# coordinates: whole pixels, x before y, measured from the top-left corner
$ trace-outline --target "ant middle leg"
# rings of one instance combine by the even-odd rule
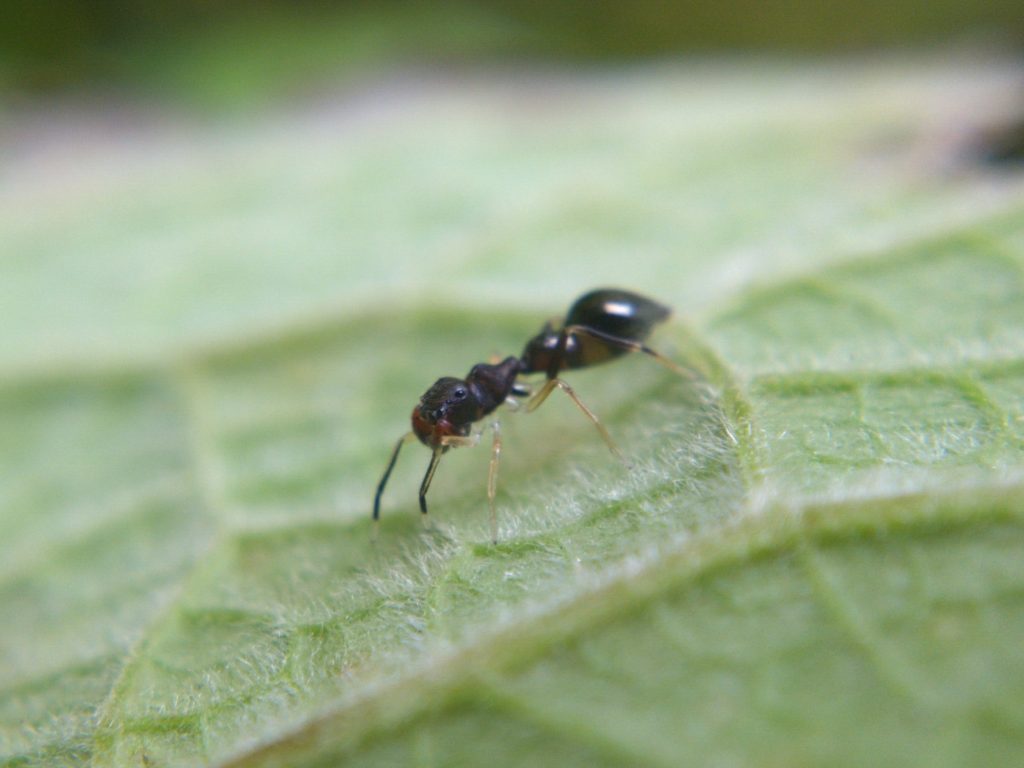
[[[409,432],[401,437],[397,442],[394,448],[388,464],[384,473],[378,485],[374,500],[373,517],[375,524],[375,531],[379,520],[380,512],[380,503],[383,492],[396,463],[398,456],[403,445],[415,438],[414,432]]]
[[[492,424],[493,443],[488,475],[488,497],[490,512],[490,522],[492,543],[497,544],[497,523],[495,498],[499,463],[502,446],[500,431],[500,424],[496,419]]]

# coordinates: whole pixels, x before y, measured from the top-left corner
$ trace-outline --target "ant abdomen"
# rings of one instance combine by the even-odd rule
[[[643,341],[649,336],[654,326],[666,320],[672,311],[666,306],[635,293],[619,289],[599,289],[588,293],[581,297],[570,307],[565,320],[566,326],[582,326],[592,328],[619,338]]]
[[[584,368],[608,361],[632,351],[642,351],[643,343],[657,324],[667,319],[672,312],[668,307],[638,294],[620,289],[597,289],[583,295],[570,307],[562,327],[554,329],[549,322],[541,332],[527,343],[522,356],[523,373],[543,372],[553,379],[559,370]]]

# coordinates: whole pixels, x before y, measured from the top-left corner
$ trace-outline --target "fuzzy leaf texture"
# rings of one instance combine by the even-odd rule
[[[635,70],[617,75],[380,85],[341,104],[214,127],[186,121],[130,124],[115,141],[70,125],[47,140],[73,148],[56,165],[26,154],[0,179],[0,424],[0,765],[522,765],[1021,765],[1024,755],[1024,179],[1018,170],[974,162],[969,137],[1008,102],[1020,71],[992,64],[887,62],[883,65]],[[415,494],[428,455],[414,444],[400,456],[374,542],[369,517],[373,489],[415,402],[430,383],[495,355],[510,354],[584,290],[604,284],[638,289],[677,310],[651,343],[697,373],[691,382],[638,355],[566,377],[632,460],[631,470],[616,462],[588,423],[558,391],[538,412],[504,415],[497,546],[490,543],[485,489],[490,441],[445,456],[430,494],[432,527],[422,527]]]

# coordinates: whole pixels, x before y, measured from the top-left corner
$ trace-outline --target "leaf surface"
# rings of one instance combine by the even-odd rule
[[[1024,182],[1018,174],[974,167],[937,126],[969,129],[1013,75],[994,66],[946,68],[905,65],[884,70],[860,66],[693,72],[666,70],[523,84],[491,80],[387,94],[395,106],[366,101],[223,132],[191,124],[138,129],[144,151],[101,143],[51,177],[28,161],[0,186],[5,327],[0,331],[0,667],[0,760],[10,764],[397,764],[677,765],[681,754],[726,764],[1016,764],[1024,754],[1024,503]],[[601,417],[634,466],[618,465],[579,413],[558,393],[536,413],[504,416],[497,546],[488,542],[486,447],[447,454],[430,493],[432,528],[422,528],[415,499],[426,452],[406,447],[386,496],[377,540],[367,519],[374,485],[418,395],[439,375],[460,375],[490,354],[509,355],[584,289],[603,284],[633,286],[679,310],[652,343],[697,373],[687,381],[639,356],[572,375],[573,387]]]

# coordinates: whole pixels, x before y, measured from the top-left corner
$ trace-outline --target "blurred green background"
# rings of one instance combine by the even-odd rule
[[[520,64],[526,62],[623,62],[665,55],[746,51],[829,54],[895,48],[956,45],[1014,47],[1024,40],[1024,14],[1018,0],[922,0],[846,2],[839,0],[789,0],[769,4],[748,0],[726,3],[592,0],[445,2],[246,2],[65,0],[6,2],[0,33],[0,84],[21,95],[100,86],[197,99],[222,106],[261,100],[285,90],[310,88],[317,80],[340,72],[428,62],[457,66],[469,63]]]

